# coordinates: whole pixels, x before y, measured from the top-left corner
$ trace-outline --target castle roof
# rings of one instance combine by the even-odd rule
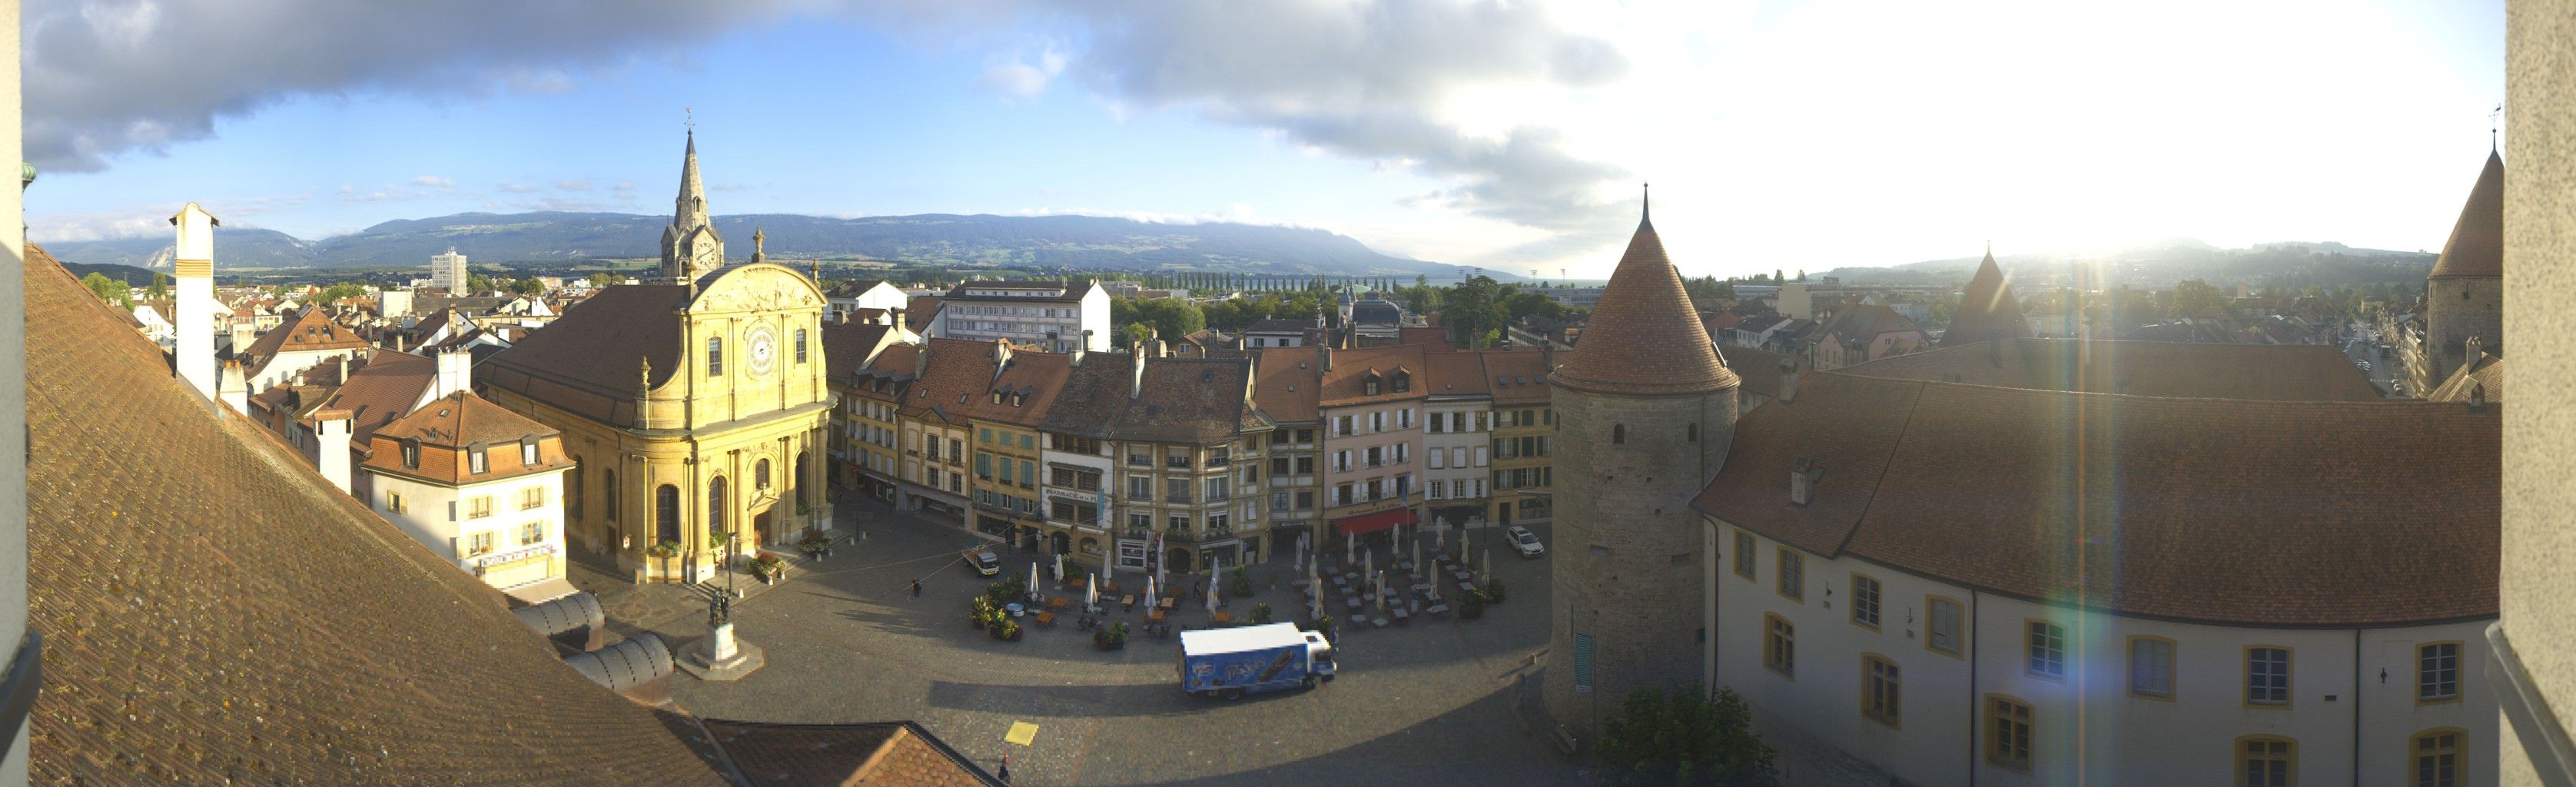
[[[1944,347],[1957,346],[1994,339],[2025,338],[2032,336],[2016,299],[1989,249],[1972,277],[1940,343]]]
[[[2461,276],[2502,277],[2503,239],[2503,191],[2504,167],[2499,154],[2491,152],[2431,273],[2432,278]]]
[[[2321,345],[2214,344],[2165,341],[2046,339],[2023,338],[1948,347],[1873,361],[1835,370],[1850,375],[2016,388],[2157,397],[2282,401],[2379,401],[2384,398],[2335,346]]]
[[[1735,387],[1740,381],[1719,357],[1649,219],[1642,219],[1570,358],[1553,372],[1552,379],[1557,386],[1590,392],[1649,396],[1703,394]]]

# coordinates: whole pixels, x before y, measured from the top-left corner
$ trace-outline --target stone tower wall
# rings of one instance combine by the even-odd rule
[[[1552,716],[1589,742],[1632,690],[1700,680],[1702,669],[1704,587],[1707,574],[1702,522],[1688,504],[1724,464],[1738,412],[1734,387],[1708,395],[1647,398],[1556,389],[1558,495],[1552,552],[1554,620],[1544,700]],[[1591,691],[1576,692],[1576,634],[1594,637]],[[1614,433],[1624,425],[1625,441],[1614,444]]]
[[[2464,363],[2464,344],[2467,338],[2477,335],[2491,350],[2503,346],[2503,283],[2501,278],[2460,276],[2427,279],[2426,326],[2427,386],[2439,385]],[[2414,393],[2419,396],[2431,389],[2425,387]]]

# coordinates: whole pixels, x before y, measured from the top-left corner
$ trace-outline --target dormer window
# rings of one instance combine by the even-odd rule
[[[1381,384],[1381,378],[1373,373],[1365,377],[1363,383],[1363,396],[1375,396],[1380,394]]]
[[[488,472],[489,468],[488,459],[488,453],[485,447],[479,444],[469,448],[469,473],[474,474],[482,474]]]
[[[1409,392],[1410,388],[1410,374],[1399,370],[1393,377],[1393,391],[1397,393],[1402,393]]]
[[[406,439],[401,443],[401,452],[402,466],[407,469],[418,469],[420,464],[420,445],[416,440]]]
[[[537,440],[533,437],[526,437],[521,442],[521,457],[523,466],[535,466],[539,464],[539,453]]]

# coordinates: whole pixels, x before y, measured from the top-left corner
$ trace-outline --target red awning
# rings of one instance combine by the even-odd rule
[[[1365,533],[1387,530],[1400,525],[1411,525],[1419,520],[1411,508],[1398,508],[1384,511],[1332,520],[1331,524],[1336,535]]]

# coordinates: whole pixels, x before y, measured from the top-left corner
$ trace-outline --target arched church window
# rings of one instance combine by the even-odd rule
[[[755,465],[755,486],[759,489],[767,489],[770,485],[770,461],[764,458],[757,461]]]
[[[727,500],[727,479],[718,477],[709,482],[708,499],[708,513],[706,525],[710,533],[720,531],[726,524],[725,516],[728,509]]]

